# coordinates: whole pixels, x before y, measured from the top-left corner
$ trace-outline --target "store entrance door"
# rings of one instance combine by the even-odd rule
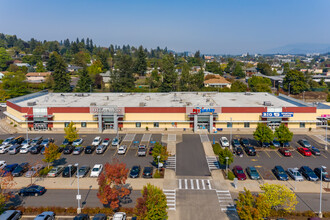
[[[281,119],[279,118],[268,118],[267,123],[268,126],[273,130],[274,130],[281,125]]]
[[[42,122],[40,123],[36,123],[35,121],[34,126],[34,130],[39,131],[43,131],[47,130],[47,123]]]
[[[114,129],[114,123],[104,123],[103,129],[106,130]]]

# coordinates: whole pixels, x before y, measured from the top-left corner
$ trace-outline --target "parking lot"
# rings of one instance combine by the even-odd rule
[[[285,169],[298,167],[299,168],[305,165],[310,167],[313,169],[317,167],[324,166],[328,167],[328,171],[330,168],[330,154],[328,151],[324,151],[324,146],[315,141],[315,140],[307,135],[294,135],[293,139],[290,143],[291,147],[292,147],[291,151],[292,157],[285,157],[280,153],[276,150],[270,150],[272,149],[265,150],[258,147],[256,142],[253,138],[253,135],[241,135],[233,134],[231,138],[246,138],[250,139],[250,143],[256,148],[257,152],[257,156],[249,156],[243,151],[244,154],[242,158],[234,154],[234,162],[228,168],[232,168],[236,165],[240,166],[244,169],[249,166],[255,166],[259,173],[262,178],[268,180],[275,180],[276,178],[272,172],[272,170],[276,165],[280,165]],[[312,155],[311,157],[306,157],[299,153],[296,149],[299,145],[297,141],[301,139],[307,139],[311,144],[313,146],[317,147],[321,151],[321,155],[319,156]],[[215,134],[211,134],[209,137],[210,141],[214,141],[219,141],[220,137],[225,136],[230,140],[230,135]]]
[[[86,154],[83,152],[79,155],[67,154],[69,155],[62,154],[60,159],[56,163],[56,165],[65,165],[78,163],[79,166],[86,165],[92,167],[96,164],[104,164],[107,162],[111,162],[115,159],[118,159],[119,162],[125,163],[127,168],[130,168],[134,165],[139,165],[142,167],[146,166],[150,166],[153,159],[151,155],[149,155],[149,148],[157,142],[161,142],[162,134],[120,134],[122,141],[121,145],[127,145],[127,152],[123,155],[117,155],[117,147],[114,147],[110,144],[107,149],[103,154],[96,154],[95,151],[91,154]],[[27,162],[31,164],[44,163],[42,160],[44,156],[40,154],[33,155],[29,153],[27,154],[22,154],[10,155],[8,153],[4,154],[0,154],[0,160],[5,160],[7,164]],[[91,134],[85,135],[83,134],[79,137],[85,139],[81,146],[86,146],[91,145],[93,139],[97,136],[101,136],[102,139],[107,138],[111,140],[116,137],[116,134],[100,134],[102,135],[95,134]],[[64,134],[29,134],[29,138],[33,138],[42,136],[44,138],[54,138],[56,146],[57,144],[59,147],[64,139]],[[144,157],[138,157],[137,154],[139,144],[143,144],[147,146],[147,155]],[[5,139],[11,135],[0,135],[0,139]],[[26,137],[26,134],[20,134],[24,137]],[[20,136],[16,134],[12,136]]]

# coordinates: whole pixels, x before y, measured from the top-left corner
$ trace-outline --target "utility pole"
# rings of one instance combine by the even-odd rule
[[[74,165],[78,166],[77,167],[77,194],[76,198],[78,202],[77,214],[80,214],[81,213],[81,209],[80,204],[81,196],[79,190],[79,175],[80,177],[79,170],[79,165],[78,163]]]
[[[326,145],[328,144],[327,133],[328,122],[328,118],[326,118],[326,128],[325,141],[325,150],[327,151],[328,150],[328,146]]]
[[[323,168],[325,171],[326,167],[325,166],[321,166],[320,169],[321,169],[320,180],[321,178],[320,183],[320,202],[319,207],[320,205],[319,210],[319,217],[321,218],[323,217],[322,212],[322,183],[323,175],[322,177],[323,173]]]
[[[232,117],[230,117],[231,130],[230,131],[230,140],[229,147],[230,145],[230,150],[232,150],[232,143],[231,145],[232,141],[232,129],[233,125],[232,121]]]

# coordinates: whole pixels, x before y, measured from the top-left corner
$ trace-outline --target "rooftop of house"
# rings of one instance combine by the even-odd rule
[[[26,74],[26,77],[36,77],[40,76],[41,77],[45,77],[51,75],[51,72],[30,72]]]
[[[204,81],[204,84],[231,84],[230,82],[223,77],[219,75],[215,75],[214,74],[215,78],[208,79]]]

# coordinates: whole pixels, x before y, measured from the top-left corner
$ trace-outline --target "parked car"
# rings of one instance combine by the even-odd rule
[[[43,147],[44,146],[38,145],[34,145],[30,150],[30,154],[39,154],[41,151]]]
[[[0,162],[0,171],[2,169],[7,165],[5,161],[3,160],[1,161]]]
[[[0,148],[0,153],[3,154],[7,153],[9,149],[11,146],[9,145],[1,145]]]
[[[21,211],[17,210],[8,210],[4,211],[0,216],[0,219],[3,220],[17,220],[21,219],[22,214]]]
[[[319,167],[314,169],[314,173],[318,176],[319,179],[321,179],[321,172],[322,174],[322,181],[329,182],[330,182],[330,176],[326,170],[325,167]]]
[[[68,145],[64,148],[63,153],[64,154],[71,154],[73,152],[74,148],[72,145]]]
[[[44,139],[41,143],[42,146],[46,146],[49,145],[49,144],[54,142],[54,140],[50,138],[45,138],[47,139]]]
[[[269,148],[270,147],[270,143],[268,142],[261,142],[261,147],[265,148]]]
[[[320,156],[321,155],[320,150],[313,146],[308,150],[310,150],[312,154],[316,156]]]
[[[299,170],[301,173],[307,180],[312,181],[317,181],[320,179],[317,176],[310,167],[306,166],[302,166]]]
[[[93,146],[97,146],[100,145],[100,144],[102,141],[101,137],[97,136],[98,137],[95,137],[91,145]]]
[[[21,144],[25,139],[21,136],[14,138],[10,143],[10,145],[15,145],[16,144],[21,145]]]
[[[81,138],[74,140],[72,144],[72,146],[77,146],[82,144],[83,143],[83,139]]]
[[[23,145],[20,149],[19,153],[20,152],[22,154],[24,154],[28,153],[33,146],[31,145]]]
[[[102,171],[103,167],[103,165],[101,164],[95,164],[90,174],[90,177],[98,177]]]
[[[14,144],[16,145],[11,146],[8,151],[9,154],[13,155],[18,153],[21,147],[22,146],[18,144]]]
[[[256,152],[254,147],[244,147],[244,149],[247,155],[252,156],[256,156]]]
[[[87,176],[88,173],[90,169],[90,167],[86,165],[82,165],[84,166],[81,166],[78,170],[76,174],[76,177],[83,177]]]
[[[45,153],[46,148],[50,147],[48,146],[50,145],[47,145],[43,146],[40,152],[40,154],[44,155]]]
[[[243,156],[244,154],[243,153],[243,149],[240,147],[235,147],[234,152],[235,154],[239,156]]]
[[[270,143],[275,147],[280,147],[281,145],[279,141],[275,139]]]
[[[5,103],[0,103],[0,107],[5,108],[7,107],[7,104]]]
[[[122,212],[116,212],[113,217],[112,220],[126,220],[126,213]]]
[[[107,147],[108,146],[103,145],[99,145],[96,149],[96,154],[102,154],[106,151]]]
[[[296,181],[303,181],[304,179],[301,173],[299,172],[298,168],[288,168],[288,173],[291,178]]]
[[[77,155],[82,154],[80,153],[84,151],[84,147],[75,147],[73,151],[73,155]]]
[[[54,212],[50,211],[46,211],[42,213],[37,216],[36,217],[34,220],[55,220],[55,216],[56,216]]]
[[[110,144],[114,147],[118,147],[121,141],[121,140],[120,136],[119,138],[115,138],[112,140],[112,144]]]
[[[246,138],[241,138],[240,141],[241,145],[245,148],[245,147],[249,147],[250,145],[249,140]]]
[[[234,146],[234,148],[241,147],[240,141],[237,139],[233,139],[232,142],[232,146]]]
[[[147,149],[145,145],[139,145],[138,148],[138,154],[137,152],[138,156],[146,156]]]
[[[28,171],[29,167],[29,164],[27,163],[22,163],[16,167],[12,172],[12,174],[14,177],[18,177],[23,175],[24,173]]]
[[[118,152],[116,152],[120,155],[124,155],[125,154],[127,150],[127,146],[126,145],[122,145],[118,148]]]
[[[30,170],[26,172],[25,177],[32,177],[37,175],[38,174],[40,170],[44,168],[43,164],[38,164],[30,168]]]
[[[89,147],[88,145],[85,149],[85,154],[92,154],[94,151],[96,147],[97,146],[91,145]]]
[[[132,167],[130,171],[129,176],[131,178],[138,178],[140,174],[141,169],[140,166],[136,165]]]
[[[2,142],[2,145],[9,145],[14,139],[14,137],[10,137],[6,139]]]
[[[310,148],[311,146],[311,144],[305,139],[301,139],[297,142],[303,147],[306,148]]]
[[[279,151],[283,156],[288,157],[292,156],[292,155],[288,148],[280,148]]]
[[[46,188],[42,186],[36,185],[31,185],[33,186],[26,187],[21,189],[18,194],[20,196],[39,196],[43,195],[46,191]]]
[[[288,147],[290,147],[290,143],[288,142],[284,142],[283,144],[282,142],[282,147],[290,148]]]
[[[33,139],[30,145],[34,146],[35,145],[40,145],[43,139],[41,138],[43,137],[37,137]]]
[[[11,174],[12,172],[18,165],[17,163],[13,164],[8,164],[5,166],[0,174],[1,177],[3,177],[7,175],[7,174]]]
[[[64,167],[65,166],[56,166],[54,167],[48,172],[47,177],[56,177],[63,171]]]
[[[255,167],[251,166],[250,166],[246,168],[246,171],[249,176],[252,180],[257,180],[261,179],[261,178],[258,172]]]
[[[224,147],[229,147],[229,142],[227,138],[225,137],[221,137],[219,143],[220,141],[221,146]]]
[[[108,147],[110,143],[110,139],[109,138],[105,138],[102,143],[102,145],[104,145]]]
[[[83,213],[76,215],[73,220],[89,220],[90,218],[88,214],[81,214]]]
[[[102,213],[99,213],[93,216],[93,220],[107,220],[107,216],[106,215]]]
[[[273,170],[273,171],[275,175],[278,180],[286,181],[288,180],[288,176],[285,172],[285,171],[282,166],[277,165],[279,166],[275,166]]]
[[[246,180],[246,176],[241,166],[236,165],[235,167],[234,165],[233,171],[234,175],[239,179],[237,180]]]
[[[62,177],[70,177],[74,176],[74,174],[77,170],[77,166],[69,164],[70,165],[67,165],[64,169],[62,173]]]
[[[22,147],[30,145],[32,141],[32,139],[26,139],[21,143]]]
[[[150,148],[149,146],[149,155],[153,155],[152,154],[154,147],[155,146],[151,146]]]
[[[298,152],[307,157],[311,156],[312,155],[310,150],[307,148],[301,147],[299,147],[297,148]]]
[[[64,139],[64,142],[63,140],[62,145],[67,146],[68,144],[72,144],[67,140],[69,139]]]
[[[144,177],[142,178],[152,178],[153,174],[153,167],[144,167],[142,176]]]

